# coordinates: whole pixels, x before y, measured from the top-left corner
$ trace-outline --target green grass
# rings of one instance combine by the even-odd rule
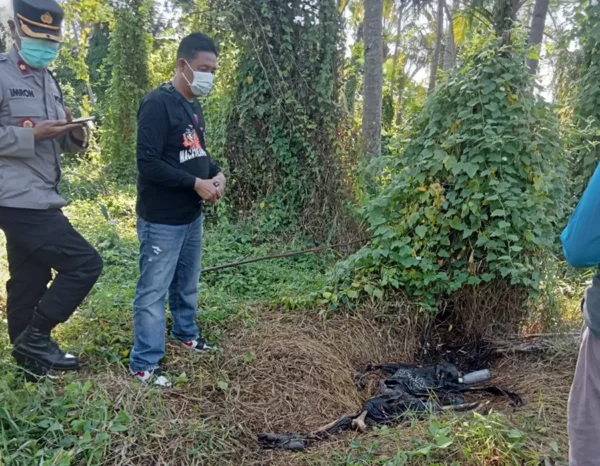
[[[518,421],[518,427],[504,415],[494,412],[484,416],[476,413],[468,413],[464,415],[431,416],[429,420],[417,420],[395,428],[386,427],[376,428],[368,435],[368,439],[356,439],[344,448],[331,451],[323,450],[313,453],[300,455],[301,463],[310,466],[403,466],[407,465],[438,466],[448,465],[457,466],[492,464],[507,466],[538,465],[541,458],[555,456],[558,451],[558,444],[555,440],[540,441],[540,433],[534,419],[521,417]]]
[[[119,187],[102,185],[92,163],[88,170],[66,170],[64,191],[71,202],[65,211],[73,224],[100,252],[105,262],[105,271],[92,292],[71,320],[57,329],[56,338],[66,347],[80,354],[87,367],[82,375],[66,375],[57,382],[45,382],[37,385],[25,384],[13,365],[4,321],[0,333],[0,426],[3,439],[0,450],[0,465],[95,465],[114,462],[113,451],[131,442],[151,450],[159,444],[158,458],[169,455],[169,443],[186,448],[170,453],[192,464],[219,464],[219,459],[238,457],[235,429],[201,420],[179,419],[172,406],[167,406],[161,392],[123,385],[132,340],[131,309],[138,272],[135,220],[135,189],[130,185]],[[335,258],[331,253],[251,264],[239,269],[207,274],[201,282],[199,318],[210,340],[218,341],[227,322],[246,318],[252,308],[276,303],[280,296],[292,296],[320,288],[324,280],[324,273]],[[287,235],[284,242],[274,234],[266,237],[251,220],[233,225],[214,217],[207,217],[205,224],[204,267],[290,250],[314,246],[303,235]],[[8,279],[4,239],[0,236],[0,280]],[[119,390],[115,391],[109,377],[117,377]],[[170,432],[169,426],[180,422],[178,430]],[[187,379],[184,374],[177,379],[181,383]]]

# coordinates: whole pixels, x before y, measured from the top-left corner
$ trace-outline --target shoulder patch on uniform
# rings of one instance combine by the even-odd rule
[[[27,64],[21,59],[19,59],[17,63],[18,68],[22,76],[30,76],[31,74],[31,70]]]

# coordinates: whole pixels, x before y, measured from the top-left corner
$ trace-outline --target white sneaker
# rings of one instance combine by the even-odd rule
[[[156,386],[162,388],[172,388],[172,382],[164,375],[160,369],[156,369],[151,371],[144,371],[136,372],[130,369],[131,374],[140,382],[146,385],[151,385]]]
[[[186,348],[191,351],[200,353],[216,351],[216,348],[208,345],[202,340],[191,340],[193,341],[186,342],[180,341],[181,344]]]

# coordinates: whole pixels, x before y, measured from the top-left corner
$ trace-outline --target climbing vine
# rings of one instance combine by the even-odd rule
[[[93,32],[90,38],[86,62],[89,72],[89,81],[97,102],[105,102],[107,91],[110,84],[110,79],[112,75],[112,65],[108,59],[109,49],[109,23],[99,23],[94,26]],[[102,110],[102,108],[97,108],[97,110]],[[101,118],[98,123],[102,123]]]
[[[120,3],[114,14],[114,21],[111,28],[111,39],[109,49],[109,60],[112,65],[112,76],[106,101],[105,122],[103,129],[102,148],[103,157],[109,162],[117,174],[132,175],[135,165],[136,123],[137,111],[142,98],[150,90],[150,82],[148,64],[148,55],[152,40],[151,36],[147,33],[150,13],[150,6],[148,0],[127,0]]]
[[[331,221],[333,206],[329,203],[334,197],[338,184],[335,172],[335,149],[337,102],[338,34],[340,26],[340,16],[335,0],[295,0],[283,2],[276,0],[248,0],[240,1],[219,0],[209,5],[213,11],[218,11],[224,24],[231,32],[230,40],[238,47],[238,65],[232,77],[234,92],[231,109],[227,119],[224,153],[229,165],[236,210],[246,211],[256,207],[273,209],[273,227],[301,218],[304,226]]]
[[[381,297],[385,288],[399,288],[424,308],[435,311],[440,297],[447,297],[461,289],[499,281],[534,294],[539,291],[543,258],[553,246],[562,213],[559,202],[563,195],[564,167],[557,120],[550,107],[535,95],[532,79],[525,67],[525,54],[523,45],[503,46],[500,41],[480,42],[464,58],[460,74],[450,77],[430,99],[407,132],[398,137],[396,155],[390,158],[384,173],[385,187],[362,211],[373,237],[370,244],[341,265],[338,277],[352,278],[352,285],[344,292],[346,297],[355,297],[362,292]]]
[[[580,77],[578,81],[577,95],[574,107],[574,120],[577,130],[573,134],[570,141],[573,146],[571,152],[571,170],[570,179],[572,183],[572,191],[573,199],[578,199],[588,183],[600,159],[599,139],[597,133],[600,126],[600,82],[597,77],[600,69],[600,5],[595,2],[584,2],[576,17],[578,24],[577,36],[582,46],[580,57],[581,62],[579,71]]]

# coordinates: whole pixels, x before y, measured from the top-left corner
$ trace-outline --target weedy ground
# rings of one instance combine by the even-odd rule
[[[134,187],[117,188],[103,184],[101,170],[89,164],[86,170],[68,170],[63,190],[72,202],[66,210],[73,224],[98,248],[105,260],[105,272],[88,299],[68,324],[61,326],[55,335],[66,348],[81,355],[85,368],[79,373],[35,385],[24,383],[11,361],[5,327],[0,332],[0,464],[9,466],[124,465],[172,466],[197,465],[304,465],[308,466],[415,465],[537,465],[546,458],[563,465],[567,454],[566,403],[576,357],[576,340],[562,340],[543,356],[515,354],[496,359],[493,370],[498,384],[520,392],[528,403],[520,410],[499,399],[484,413],[468,413],[411,419],[400,425],[378,428],[364,434],[350,433],[338,436],[299,454],[260,451],[255,441],[258,432],[302,433],[356,410],[371,394],[372,385],[361,391],[353,380],[356,371],[371,363],[410,362],[406,319],[367,305],[350,313],[329,313],[292,305],[323,286],[328,268],[340,258],[334,252],[259,263],[205,275],[202,280],[199,317],[207,338],[222,348],[216,355],[192,356],[169,344],[164,366],[177,382],[173,391],[148,390],[131,380],[126,371],[132,338],[131,307],[137,274],[137,241],[135,236]],[[267,216],[231,224],[223,217],[207,216],[205,228],[204,267],[314,245],[300,234],[281,234],[276,221]],[[582,276],[555,281],[552,305],[569,319],[576,319]],[[0,268],[0,281],[6,280],[8,274],[4,255]],[[0,296],[0,306],[4,308],[4,294]]]

